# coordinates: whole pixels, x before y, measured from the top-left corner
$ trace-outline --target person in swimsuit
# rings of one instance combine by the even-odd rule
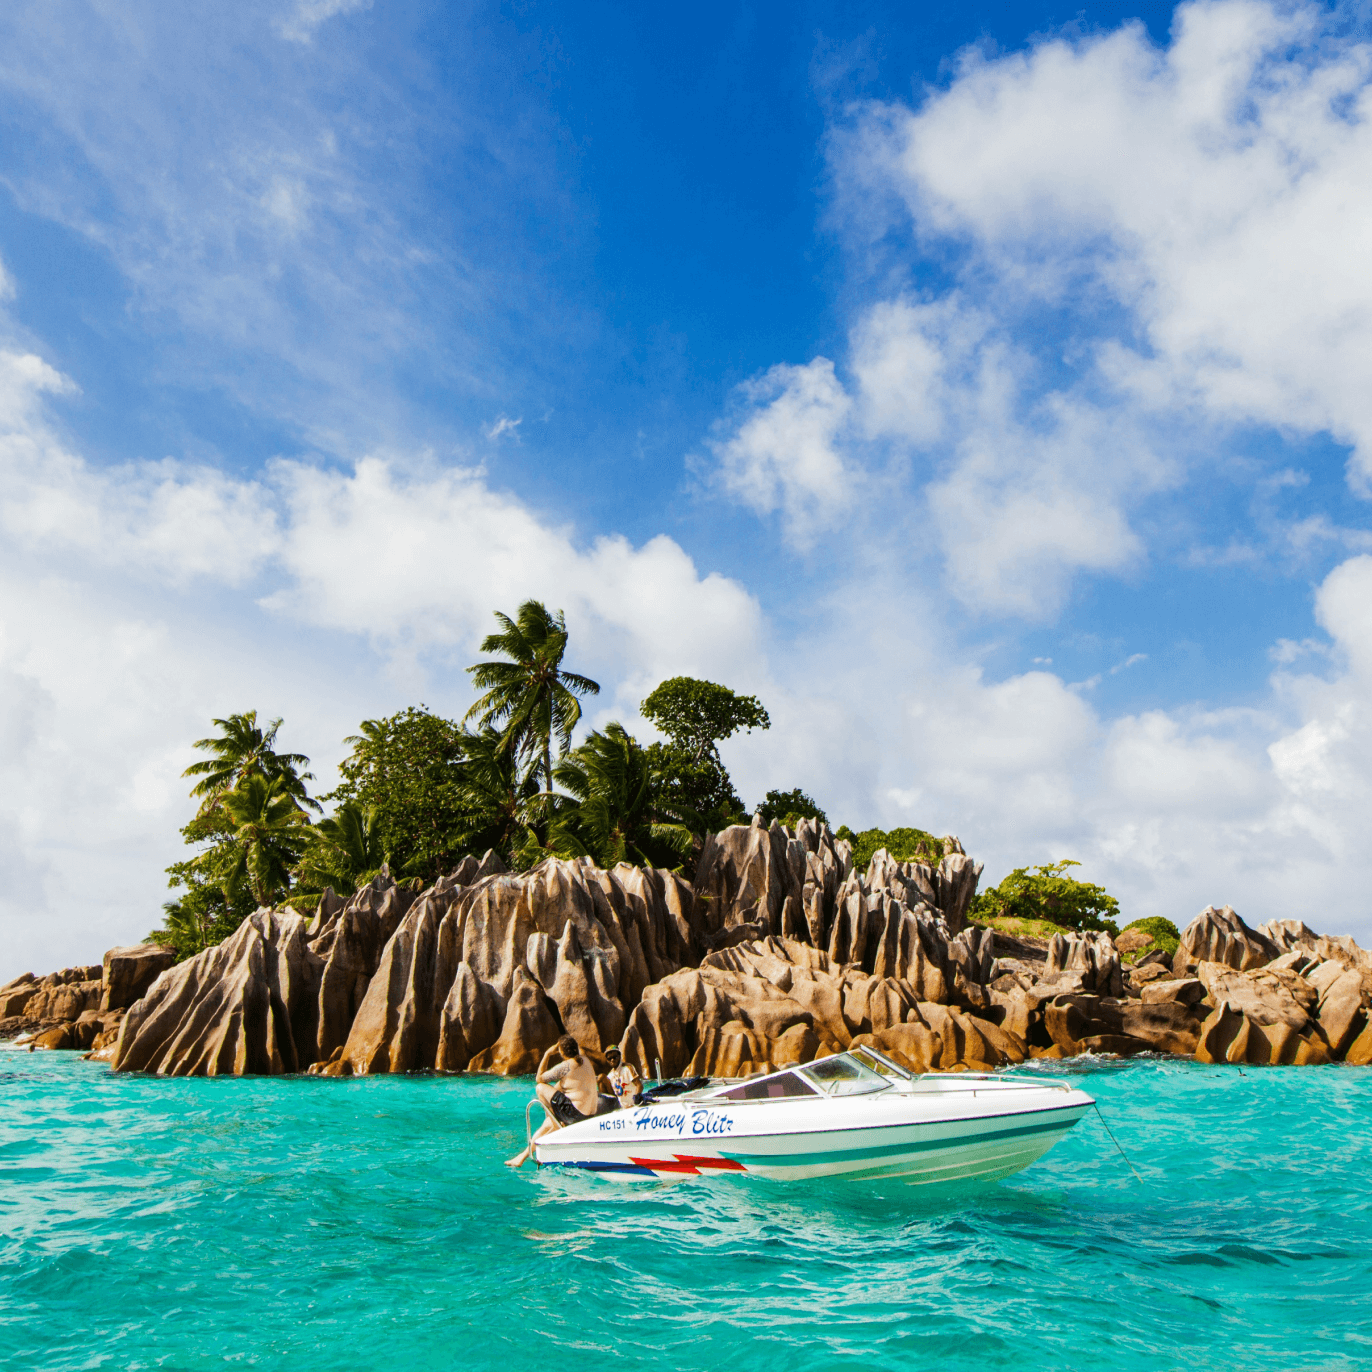
[[[536,1093],[548,1117],[533,1136],[534,1141],[555,1129],[596,1115],[600,1103],[595,1068],[572,1036],[564,1035],[555,1046],[562,1059],[554,1066],[547,1066],[551,1051],[546,1055],[536,1078]],[[507,1161],[507,1166],[518,1169],[532,1153],[532,1144]]]

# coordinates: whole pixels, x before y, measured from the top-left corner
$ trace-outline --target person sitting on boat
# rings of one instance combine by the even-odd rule
[[[642,1084],[639,1075],[633,1066],[623,1061],[621,1050],[617,1045],[612,1045],[604,1051],[608,1067],[605,1079],[619,1109],[628,1109],[636,1104]]]
[[[595,1069],[572,1035],[562,1035],[556,1046],[563,1061],[546,1068],[547,1054],[536,1078],[536,1093],[547,1114],[547,1119],[533,1136],[534,1141],[555,1129],[595,1116],[599,1107],[599,1095]],[[519,1168],[532,1153],[532,1143],[506,1163],[512,1168]]]

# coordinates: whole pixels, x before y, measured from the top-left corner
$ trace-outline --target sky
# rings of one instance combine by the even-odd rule
[[[708,4],[679,13],[595,3],[433,4],[415,0],[241,0],[184,8],[134,0],[12,0],[0,14],[0,976],[89,962],[157,927],[191,804],[182,774],[214,717],[255,707],[329,788],[357,723],[417,704],[460,717],[481,636],[530,595],[567,612],[570,666],[602,682],[585,727],[618,719],[647,739],[637,703],[666,676],[699,675],[760,696],[774,723],[723,748],[744,801],[799,785],[838,823],[956,833],[995,883],[1013,867],[1071,858],[1121,900],[1122,917],[1188,920],[1210,903],[1372,940],[1372,384],[1372,21],[1365,7],[1214,0],[1171,6]]]

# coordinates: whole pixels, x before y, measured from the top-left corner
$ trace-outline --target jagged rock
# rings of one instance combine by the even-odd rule
[[[397,886],[383,867],[383,873],[359,889],[347,902],[321,900],[319,911],[310,924],[310,949],[325,960],[320,981],[317,1041],[313,1058],[330,1061],[335,1050],[346,1042],[381,960],[382,952],[415,900],[414,892]]]
[[[313,1060],[318,1014],[317,996],[322,963],[306,944],[306,920],[293,911],[262,910],[249,917],[229,939],[166,971],[124,1017],[112,1065],[115,1071],[146,1071],[168,1076],[236,1074],[274,1075],[302,1070]]]
[[[1344,968],[1341,964],[1330,962],[1321,965],[1314,974],[1307,977],[1319,992],[1317,1016],[1321,1030],[1335,1058],[1341,1058],[1367,1023],[1367,996],[1362,972],[1356,968]],[[1316,980],[1318,974],[1332,967],[1337,974]]]
[[[1207,1018],[1202,1025],[1194,1055],[1197,1061],[1205,1063],[1245,1063],[1255,1065],[1307,1065],[1329,1061],[1327,1046],[1318,1034],[1301,1034],[1290,1023],[1280,1020],[1261,1024],[1242,1010],[1226,1001],[1220,1004]]]
[[[176,963],[176,949],[156,943],[112,948],[105,953],[102,968],[102,989],[99,1006],[102,1011],[126,1010],[144,995],[160,973]]]
[[[464,1071],[473,1059],[496,1042],[501,1034],[506,1012],[506,1002],[491,985],[480,980],[467,963],[460,963],[440,1017],[439,1043],[435,1065],[438,1070],[448,1072]]]
[[[1079,975],[1083,989],[1105,996],[1120,997],[1123,993],[1123,975],[1119,955],[1108,932],[1084,932],[1071,935],[1055,934],[1049,942],[1044,973],[1045,978]]]
[[[1192,974],[1199,963],[1213,963],[1244,971],[1260,967],[1274,960],[1283,951],[1267,935],[1249,927],[1229,905],[1219,909],[1211,906],[1201,912],[1183,932],[1179,946],[1172,960],[1173,969],[1179,976]]]
[[[474,1057],[468,1066],[470,1071],[506,1075],[525,1075],[533,1072],[544,1054],[558,1039],[562,1031],[549,1009],[547,1000],[537,982],[522,968],[517,969],[501,1033],[496,1042]]]
[[[71,1050],[79,1047],[74,1030],[74,1024],[62,1024],[37,1034],[30,1042],[33,1047],[51,1050]]]
[[[1295,973],[1263,967],[1241,972],[1216,962],[1201,962],[1196,969],[1197,978],[1204,984],[1210,1002],[1217,1007],[1225,1003],[1242,1012],[1257,1025],[1266,1026],[1285,1023],[1298,1034],[1309,1034],[1317,1008],[1318,992],[1310,983]]]
[[[1091,995],[1060,996],[1044,1007],[1044,1023],[1053,1042],[1067,1056],[1083,1051],[1110,1052],[1127,1057],[1147,1050],[1188,1055],[1195,1051],[1203,1015],[1190,1005],[1174,1001],[1145,1003]]]
[[[1372,1022],[1370,1022],[1350,1045],[1344,1059],[1347,1064],[1358,1066],[1366,1066],[1372,1063]]]

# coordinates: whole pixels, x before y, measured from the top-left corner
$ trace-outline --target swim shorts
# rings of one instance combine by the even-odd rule
[[[565,1094],[562,1090],[557,1090],[552,1095],[549,1106],[551,1112],[558,1123],[565,1126],[579,1122],[590,1117],[581,1113]]]

